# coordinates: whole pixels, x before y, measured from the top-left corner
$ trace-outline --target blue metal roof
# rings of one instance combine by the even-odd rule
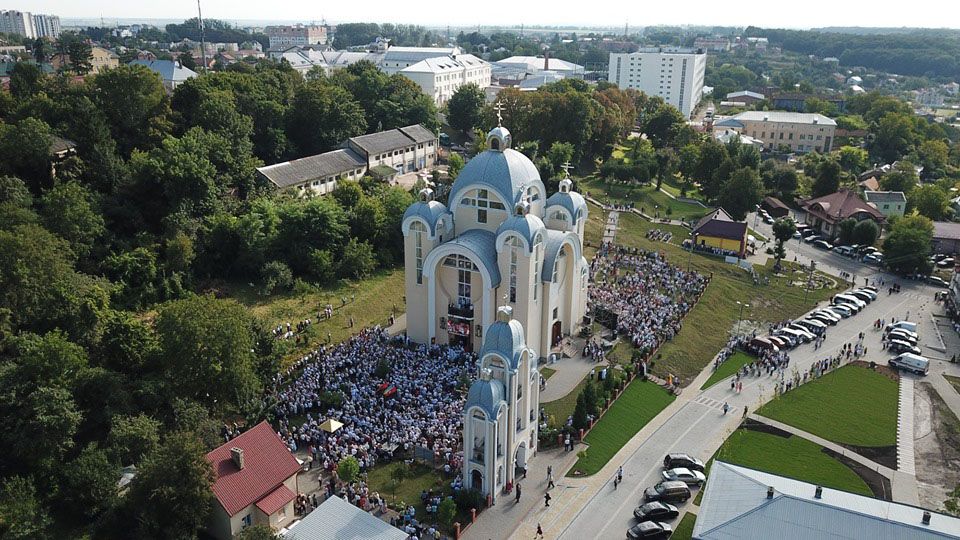
[[[581,219],[586,219],[588,215],[588,211],[586,202],[583,196],[576,192],[556,192],[547,199],[546,206],[548,210],[552,206],[560,206],[566,209],[570,214],[575,223],[577,219],[577,212],[582,210]]]
[[[554,267],[562,245],[567,238],[571,238],[572,244],[579,246],[578,240],[575,234],[568,232],[547,229],[545,240],[545,258],[541,273],[541,278],[543,282],[548,282],[552,281]],[[579,254],[573,253],[568,253],[568,256],[574,256]]]
[[[499,408],[505,403],[505,394],[503,384],[497,379],[487,380],[481,379],[474,382],[470,388],[463,409],[468,410],[472,407],[479,407],[487,414],[490,419],[495,419]]]
[[[446,206],[438,201],[433,200],[431,201],[419,201],[412,204],[408,207],[403,216],[402,223],[406,226],[408,219],[417,218],[424,220],[430,229],[431,236],[435,236],[436,232],[436,223],[444,216],[449,214]]]
[[[479,355],[481,360],[488,354],[495,353],[509,361],[510,370],[518,369],[520,358],[526,347],[523,326],[519,321],[513,319],[509,321],[496,321],[487,329]]]
[[[449,199],[452,207],[463,193],[471,189],[486,189],[496,192],[509,210],[520,200],[527,186],[537,185],[542,194],[546,192],[536,167],[524,154],[512,149],[506,149],[502,151],[487,150],[472,158],[462,169],[452,187]]]
[[[480,229],[472,229],[461,234],[449,243],[460,245],[472,252],[480,259],[478,263],[484,266],[491,278],[491,287],[498,287],[501,281],[501,277],[497,261],[497,256],[495,244],[496,236],[491,232]]]
[[[528,251],[532,251],[534,244],[534,238],[536,234],[545,230],[545,226],[542,220],[537,216],[530,214],[526,214],[522,216],[515,215],[504,221],[498,228],[496,234],[497,238],[506,233],[516,233],[526,240]]]

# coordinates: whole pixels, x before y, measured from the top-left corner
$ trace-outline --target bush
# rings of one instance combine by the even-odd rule
[[[485,507],[485,499],[482,493],[476,489],[470,489],[462,488],[455,495],[455,503],[457,508],[462,512],[466,513],[474,508],[479,510]]]
[[[269,261],[263,265],[260,272],[263,285],[262,293],[268,295],[279,289],[282,290],[289,290],[293,283],[293,276],[289,267],[284,263],[280,261]]]
[[[360,468],[359,464],[356,458],[352,456],[347,456],[339,461],[337,465],[337,475],[339,476],[340,480],[349,483],[355,481],[359,474]]]
[[[441,523],[447,526],[451,526],[456,515],[457,511],[457,506],[452,498],[448,497],[442,500],[437,509],[437,516]]]
[[[358,279],[366,277],[374,271],[376,267],[376,259],[374,255],[372,246],[366,241],[359,242],[356,238],[352,238],[344,248],[339,267],[339,275],[343,277]]]

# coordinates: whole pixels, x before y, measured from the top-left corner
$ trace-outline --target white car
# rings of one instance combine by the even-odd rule
[[[662,478],[666,481],[681,481],[686,483],[687,485],[700,487],[705,483],[706,479],[705,475],[699,471],[694,471],[684,468],[675,468],[662,471]]]

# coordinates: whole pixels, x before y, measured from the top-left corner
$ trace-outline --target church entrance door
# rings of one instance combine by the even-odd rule
[[[478,470],[473,470],[471,474],[471,488],[483,492],[483,480],[482,473]]]
[[[522,469],[526,466],[526,443],[522,442],[518,447],[515,454],[515,465],[516,469],[522,473]]]
[[[561,321],[558,320],[554,322],[552,326],[551,339],[551,347],[556,347],[560,342],[562,336],[561,333]]]

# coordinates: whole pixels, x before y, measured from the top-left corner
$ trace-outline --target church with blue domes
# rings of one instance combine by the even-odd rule
[[[528,157],[511,148],[511,134],[499,125],[487,134],[487,150],[470,159],[454,182],[446,205],[434,200],[432,190],[422,190],[419,201],[407,208],[402,223],[405,246],[405,278],[408,337],[417,342],[458,345],[479,355],[479,378],[470,388],[464,410],[464,485],[495,497],[507,483],[515,483],[516,475],[536,449],[539,402],[539,363],[566,336],[577,332],[586,312],[588,264],[583,255],[583,233],[588,211],[585,199],[573,190],[570,178],[562,179],[559,191],[548,198],[537,168]]]

